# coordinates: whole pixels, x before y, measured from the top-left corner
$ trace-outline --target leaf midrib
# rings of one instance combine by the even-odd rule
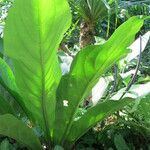
[[[50,139],[50,135],[49,124],[47,118],[48,118],[47,116],[46,105],[46,101],[45,86],[45,66],[43,54],[42,48],[43,50],[42,45],[42,44],[41,40],[42,42],[41,38],[42,40],[41,34],[42,30],[41,28],[42,24],[41,26],[40,13],[40,3],[38,3],[38,12],[37,10],[38,18],[38,26],[39,24],[38,28],[39,38],[39,43],[40,57],[40,61],[41,77],[42,77],[41,82],[42,91],[41,92],[41,96],[42,104],[41,102],[42,107],[41,105],[42,109],[42,113],[44,121],[45,128],[46,132],[46,135],[47,139]]]

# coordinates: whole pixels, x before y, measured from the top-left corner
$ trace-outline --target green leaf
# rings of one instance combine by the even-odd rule
[[[6,23],[4,34],[4,43],[5,53],[12,59],[15,70],[15,74],[17,86],[19,88],[19,92],[22,97],[22,101],[27,111],[31,116],[34,122],[40,124],[43,129],[49,134],[49,127],[51,130],[53,126],[55,107],[55,92],[61,77],[61,70],[59,66],[57,55],[57,50],[62,39],[64,34],[69,27],[71,23],[71,15],[69,6],[66,0],[19,0],[15,0],[14,4],[9,13]]]
[[[128,144],[127,146],[125,139],[124,141],[124,139],[121,134],[116,134],[114,138],[114,142],[117,149],[118,150],[129,150]]]
[[[17,89],[18,91],[16,84],[15,78],[13,73],[12,71],[5,61],[1,58],[0,59],[0,84],[8,91],[13,95],[15,94],[12,92],[16,92],[17,94]]]
[[[0,118],[0,134],[6,136],[7,136],[16,140],[19,142],[23,143],[24,145],[33,150],[40,150],[42,149],[39,139],[34,135],[33,131],[22,122],[13,116],[9,114],[5,114],[7,115],[1,115]]]
[[[13,145],[10,141],[9,143],[9,139],[5,138],[0,144],[0,150],[16,150],[18,148],[16,143],[13,143]]]
[[[116,101],[110,100],[105,102],[101,102],[95,106],[89,109],[80,119],[73,121],[73,123],[70,131],[71,131],[68,136],[67,142],[72,142],[76,140],[80,137],[85,133],[98,122],[102,121],[105,117],[107,117],[112,114],[116,111],[120,110],[122,108],[126,105],[132,102],[132,100],[128,98],[118,101]]]
[[[3,50],[4,52],[3,45],[3,40],[4,39],[0,38],[0,57],[3,58]]]
[[[10,150],[10,145],[8,140],[7,139],[3,140],[0,144],[0,150]]]
[[[109,10],[109,6],[107,2],[102,0],[80,0],[79,6],[79,10],[78,10],[81,16],[87,21],[95,23],[98,19],[102,19],[102,18],[106,17],[108,9],[107,11],[108,8]]]
[[[149,129],[150,125],[150,110],[149,112],[150,104],[150,94],[149,94],[145,96],[138,101],[139,103],[136,108],[136,109],[133,110],[134,106],[136,103],[133,105],[133,109],[131,106],[132,109],[130,110],[129,108],[129,111],[130,113],[134,111],[135,116],[136,114],[142,116],[141,118],[142,122],[144,122]]]
[[[56,119],[55,128],[56,133],[55,136],[56,142],[60,143],[70,131],[70,128],[78,107],[81,101],[83,101],[89,94],[93,87],[97,82],[102,75],[115,63],[129,52],[128,47],[133,41],[136,34],[139,31],[143,24],[144,19],[141,18],[137,16],[138,17],[133,17],[131,18],[120,26],[110,38],[107,42],[102,45],[97,45],[89,46],[80,51],[75,58],[72,64],[70,72],[62,78],[60,84],[58,88],[57,97]],[[67,108],[65,105],[64,107],[64,102],[67,102]]]
[[[12,71],[5,61],[1,58],[0,59],[0,83],[4,89],[8,92],[9,92],[9,93],[14,99],[15,100],[14,103],[13,107],[20,106],[18,107],[21,111],[23,110],[25,111],[22,106],[23,106],[23,104],[21,100],[21,98],[18,92],[18,90],[15,79],[14,75]],[[2,108],[0,108],[0,109],[4,109]]]
[[[9,102],[5,100],[5,99],[0,96],[0,115],[7,114],[7,113],[11,114],[15,114],[15,112],[11,106],[10,106]]]
[[[54,148],[54,150],[64,150],[64,148],[58,145],[57,144]]]

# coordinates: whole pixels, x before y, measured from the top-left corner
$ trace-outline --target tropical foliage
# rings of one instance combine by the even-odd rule
[[[85,103],[91,94],[93,88],[98,82],[100,78],[109,73],[110,68],[115,64],[120,65],[120,70],[125,69],[120,60],[126,57],[130,51],[129,47],[134,41],[136,36],[144,25],[144,21],[147,21],[148,16],[132,16],[119,26],[113,33],[108,40],[98,44],[88,45],[92,42],[83,45],[77,55],[73,54],[73,59],[70,68],[62,76],[62,62],[60,54],[58,50],[63,41],[68,41],[68,36],[72,35],[72,28],[71,23],[75,21],[72,17],[70,8],[67,0],[25,0],[15,0],[10,9],[6,21],[4,32],[4,36],[2,42],[4,41],[4,50],[2,50],[2,58],[0,58],[0,82],[2,91],[0,98],[0,134],[4,137],[8,137],[15,140],[26,148],[36,150],[45,149],[72,149],[76,141],[90,129],[100,122],[117,111],[117,113],[127,105],[126,111],[131,109],[127,107],[133,108],[132,104],[144,95],[135,95],[136,88],[142,86],[138,84],[129,92],[134,94],[126,95],[131,85],[124,84],[130,79],[126,76],[122,83],[116,85],[121,89],[113,91],[110,86],[109,93],[106,92],[106,98],[100,97],[101,100],[98,103],[89,105]],[[108,3],[104,1],[80,1],[77,5],[79,9],[76,9],[86,23],[92,24],[95,29],[98,18],[106,18],[109,8]],[[127,147],[129,147],[125,142],[121,134],[115,134],[114,141],[117,148],[117,139]],[[10,146],[6,139],[2,142],[1,147]],[[146,107],[144,101],[138,107]],[[123,91],[124,85],[127,85],[127,90]],[[149,83],[143,85],[148,87]],[[148,90],[144,96],[149,94]],[[117,117],[123,118],[122,115]],[[136,109],[135,113],[139,113]],[[136,68],[139,69],[139,64]],[[71,3],[75,1],[68,1]]]

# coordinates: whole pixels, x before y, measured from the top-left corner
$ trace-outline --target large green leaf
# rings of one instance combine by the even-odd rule
[[[116,101],[110,100],[105,102],[101,102],[95,106],[89,109],[81,118],[76,121],[74,121],[71,128],[71,132],[69,133],[67,141],[70,142],[72,142],[76,140],[80,137],[98,122],[103,120],[106,117],[112,114],[131,102],[133,101],[129,98],[127,98],[122,100]]]
[[[111,37],[105,44],[101,45],[93,46],[89,46],[79,52],[75,58],[71,67],[70,73],[64,76],[63,77],[58,88],[57,97],[58,102],[57,105],[56,111],[55,138],[57,143],[61,143],[67,134],[68,134],[77,109],[81,101],[85,100],[84,99],[89,93],[93,87],[97,82],[100,76],[102,76],[112,65],[129,52],[130,51],[126,48],[133,42],[135,34],[139,31],[143,24],[144,19],[141,18],[137,16],[138,17],[133,17],[119,27]],[[68,104],[64,106],[64,102],[65,104],[67,103]]]
[[[16,113],[15,112],[13,108],[11,106],[8,101],[7,101],[2,97],[0,95],[0,115],[7,114],[7,113],[12,114]]]
[[[42,148],[39,140],[35,135],[32,130],[28,127],[21,121],[16,118],[12,115],[8,114],[4,115],[1,115],[0,118],[0,134],[6,136],[7,136],[16,140],[22,143],[29,148],[33,150],[41,150]]]
[[[9,13],[4,33],[4,46],[6,54],[12,59],[15,70],[15,74],[17,86],[19,88],[19,92],[22,97],[23,103],[35,122],[41,124],[42,128],[47,130],[46,133],[49,134],[49,126],[52,130],[52,127],[55,115],[54,116],[55,106],[55,92],[61,77],[61,71],[59,66],[58,59],[56,53],[64,34],[70,25],[71,19],[70,9],[68,5],[67,0],[32,0],[15,0],[14,4]]]

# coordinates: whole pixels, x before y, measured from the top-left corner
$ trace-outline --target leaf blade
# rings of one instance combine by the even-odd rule
[[[111,100],[104,102],[102,102],[93,107],[88,110],[87,111],[79,120],[75,121],[74,122],[72,125],[70,134],[68,136],[68,141],[71,142],[76,140],[80,137],[93,126],[97,124],[96,123],[101,121],[106,117],[112,114],[116,111],[117,111],[122,108],[126,105],[132,102],[133,99],[129,98],[127,98],[122,100],[116,101]],[[78,129],[80,130],[75,130]]]
[[[0,83],[3,87],[7,89],[9,93],[10,92],[13,96],[13,92],[16,92],[17,94],[17,87],[14,75],[12,71],[5,61],[1,58],[0,59]]]
[[[15,114],[15,113],[14,109],[10,106],[9,102],[4,99],[4,98],[0,96],[0,115],[7,114],[7,113],[11,114]]]
[[[61,71],[59,65],[57,56],[56,51],[63,37],[63,35],[69,27],[71,22],[71,18],[70,9],[66,0],[61,1],[57,0],[53,1],[54,0],[28,0],[24,1],[16,0],[14,4],[9,13],[4,33],[4,40],[5,52],[13,61],[15,69],[15,73],[16,81],[19,92],[22,97],[22,101],[29,114],[31,115],[34,122],[38,122],[44,130],[53,127],[54,116],[53,114],[55,110],[55,92],[61,77]],[[51,132],[52,135],[52,129]]]
[[[135,34],[139,31],[143,24],[144,19],[140,19],[140,17],[131,17],[128,21],[121,25],[106,43],[102,45],[93,46],[89,46],[84,49],[78,53],[73,62],[71,68],[70,73],[64,76],[63,77],[58,88],[57,97],[57,108],[56,117],[56,127],[55,129],[57,142],[61,143],[70,130],[70,127],[74,118],[75,114],[76,111],[80,102],[84,100],[92,89],[94,85],[95,85],[102,74],[106,72],[108,68],[109,68],[121,58],[126,55],[129,51],[127,48],[132,42],[134,39]],[[68,107],[64,107],[63,103],[64,101],[68,101]],[[132,29],[131,32],[126,32],[130,29]],[[126,37],[121,35],[126,34]],[[60,135],[60,132],[62,136],[57,136]],[[59,129],[59,134],[57,133],[58,131]],[[58,123],[61,122],[61,124]]]
[[[30,149],[37,150],[41,150],[42,148],[40,142],[36,136],[34,135],[33,131],[29,128],[22,122],[13,116],[9,114],[4,114],[6,115],[1,115],[0,118],[0,134],[3,135],[7,136],[16,140],[24,144],[30,148]]]

